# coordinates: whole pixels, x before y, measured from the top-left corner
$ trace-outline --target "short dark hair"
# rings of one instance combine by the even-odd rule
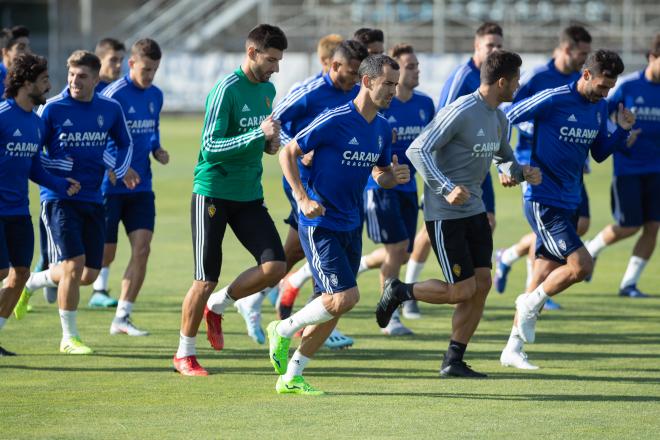
[[[647,57],[651,55],[658,57],[660,56],[660,33],[657,33],[654,38],[651,44],[648,52]]]
[[[339,44],[336,48],[333,55],[348,60],[346,61],[355,60],[361,62],[368,56],[368,52],[366,47],[363,44],[356,40],[346,40]]]
[[[592,43],[592,38],[589,32],[583,26],[579,25],[572,25],[563,29],[561,33],[559,38],[560,44],[567,44],[571,47],[575,47],[580,43]]]
[[[123,42],[113,38],[108,37],[100,40],[97,44],[95,50],[95,54],[100,58],[104,57],[109,51],[126,51],[126,48]]]
[[[76,50],[71,54],[67,60],[67,68],[74,67],[78,67],[83,66],[88,67],[94,71],[98,74],[101,67],[101,63],[99,58],[93,53],[88,51],[80,50]]]
[[[156,41],[152,39],[148,38],[144,38],[137,41],[132,45],[131,50],[131,55],[140,57],[144,58],[148,58],[155,61],[161,59],[162,55],[161,49]]]
[[[487,56],[487,57],[480,69],[480,79],[481,83],[490,85],[495,83],[501,78],[512,79],[515,75],[519,73],[519,69],[522,64],[522,58],[516,53],[503,50],[496,50]]]
[[[40,74],[48,70],[46,58],[37,55],[26,53],[22,53],[17,56],[8,70],[5,80],[5,97],[9,98],[13,98],[17,96],[19,89],[23,86],[25,82],[35,82]]]
[[[414,53],[414,49],[412,45],[406,43],[402,43],[396,45],[390,49],[390,56],[393,58],[397,58],[405,54],[412,54]]]
[[[475,36],[482,37],[486,35],[490,35],[494,34],[503,37],[503,31],[501,26],[495,22],[487,21],[478,27],[475,33]]]
[[[354,39],[359,41],[366,46],[372,43],[377,42],[384,42],[384,35],[383,31],[379,29],[365,28],[361,28],[356,30],[353,37]]]
[[[614,51],[603,49],[599,49],[588,56],[583,66],[583,70],[589,70],[593,75],[597,76],[601,75],[609,78],[616,79],[624,70],[624,64],[619,55]]]
[[[363,60],[360,65],[358,70],[358,74],[361,79],[365,75],[372,79],[382,76],[384,70],[384,66],[387,65],[393,69],[399,71],[399,64],[392,58],[386,55],[379,54],[377,55],[370,55]]]
[[[259,24],[250,31],[247,38],[247,43],[252,43],[256,45],[257,49],[262,50],[266,50],[270,48],[274,48],[283,51],[288,48],[288,41],[283,31],[279,27],[267,24]]]
[[[18,43],[18,39],[23,37],[28,38],[30,34],[29,28],[21,25],[17,25],[8,30],[7,36],[4,44],[4,48],[8,50]]]

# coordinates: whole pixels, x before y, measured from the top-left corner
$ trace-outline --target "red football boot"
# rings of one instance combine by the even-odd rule
[[[207,338],[210,344],[215,350],[219,351],[223,349],[224,345],[224,339],[222,329],[222,315],[215,313],[206,306],[205,305],[204,312],[204,317],[206,321],[207,329]]]
[[[208,376],[209,374],[198,362],[194,355],[177,358],[176,355],[173,358],[173,363],[175,370],[179,373],[184,376]]]

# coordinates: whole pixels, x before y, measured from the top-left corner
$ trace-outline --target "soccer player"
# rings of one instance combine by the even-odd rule
[[[610,114],[615,111],[621,102],[636,115],[636,124],[627,145],[632,148],[614,153],[614,175],[612,183],[612,214],[617,223],[608,225],[593,239],[585,244],[587,249],[594,259],[608,246],[642,231],[636,243],[619,288],[619,295],[624,297],[643,298],[648,296],[637,289],[637,283],[655,248],[660,221],[660,140],[660,34],[656,34],[648,54],[648,64],[645,69],[628,75],[622,79],[608,100]]]
[[[42,167],[40,152],[44,142],[45,127],[42,121],[33,111],[34,107],[45,103],[50,86],[46,58],[24,53],[15,57],[8,71],[6,94],[7,100],[0,104],[0,281],[6,281],[0,289],[0,330],[4,326],[13,309],[29,276],[33,250],[34,238],[29,209],[28,178],[39,184],[61,192],[69,196],[75,194],[81,188],[77,181],[54,176],[46,172]],[[0,357],[16,355],[0,347]]]
[[[578,80],[580,76],[580,70],[590,51],[592,38],[588,31],[583,26],[573,25],[562,30],[559,39],[559,46],[555,49],[553,58],[543,65],[531,70],[521,81],[521,86],[514,96],[513,105],[543,90],[558,87]],[[498,293],[503,293],[506,287],[507,277],[513,263],[523,256],[528,256],[527,284],[531,281],[535,234],[530,232],[524,236],[514,245],[507,248],[498,250],[496,254],[495,288]],[[533,141],[533,120],[519,125],[518,145],[515,151],[518,162],[524,164],[529,164]],[[583,195],[579,208],[580,212],[577,231],[581,237],[587,231],[589,223],[589,203],[585,188],[583,183],[582,187]],[[545,311],[560,308],[559,304],[549,299],[544,306]]]
[[[480,69],[489,54],[494,51],[502,48],[503,40],[503,29],[495,22],[484,22],[476,31],[475,35],[473,56],[466,62],[456,67],[450,74],[442,89],[437,107],[438,111],[460,97],[470,94],[480,87]],[[431,242],[426,228],[422,228],[415,238],[412,253],[407,263],[405,282],[410,283],[417,282],[430,252]],[[485,204],[487,217],[492,230],[495,228],[495,196],[491,176],[487,173],[481,186],[481,196]],[[416,302],[409,301],[403,304],[403,313],[405,318],[416,319],[422,316]]]
[[[357,40],[345,40],[335,49],[330,71],[322,77],[288,94],[274,110],[273,118],[280,121],[282,126],[281,137],[285,145],[325,109],[337,107],[350,101],[358,95],[359,88],[357,84],[359,80],[358,71],[360,64],[368,55],[366,48]],[[297,218],[299,210],[290,186],[285,177],[283,181],[284,190],[292,208],[287,222],[290,226],[284,249],[287,257],[287,268],[290,268],[305,257],[299,237]],[[291,314],[294,302],[302,284],[306,279],[297,274],[293,282],[289,282],[289,276],[285,277],[280,284],[281,292],[277,307],[280,319],[288,318]],[[350,346],[354,341],[335,329],[326,342],[327,347],[335,349]],[[306,184],[310,171],[309,162],[313,160],[311,154],[298,159],[299,173],[302,182]],[[308,265],[300,271],[311,275],[311,270]]]
[[[403,301],[414,299],[434,304],[456,304],[452,320],[452,336],[440,370],[440,376],[479,378],[487,376],[473,370],[462,360],[467,346],[480,321],[491,283],[492,234],[481,195],[481,185],[493,160],[517,183],[525,181],[535,185],[541,181],[540,169],[517,164],[508,141],[508,122],[503,112],[497,108],[501,103],[510,101],[519,83],[521,58],[515,53],[498,50],[491,53],[481,65],[481,84],[477,90],[442,108],[422,133],[409,147],[407,155],[426,183],[424,191],[424,216],[428,233],[446,281],[434,279],[416,283],[403,283],[394,277],[386,280],[383,294],[376,308],[377,323],[382,329],[386,326],[392,314]]]
[[[280,164],[297,200],[299,208],[299,234],[307,259],[311,261],[316,291],[322,294],[286,320],[271,322],[268,326],[270,360],[279,377],[276,386],[277,393],[319,395],[325,393],[308,384],[303,377],[303,370],[331,332],[341,315],[352,309],[359,299],[356,277],[361,253],[361,207],[364,188],[370,173],[381,186],[389,188],[409,181],[409,168],[398,164],[397,157],[390,154],[392,131],[387,121],[378,111],[388,107],[395,93],[399,75],[399,65],[385,54],[366,57],[359,66],[360,92],[354,100],[321,114],[298,134],[280,153]],[[314,156],[308,181],[304,184],[300,178],[297,158],[313,151]],[[301,328],[305,328],[301,343],[289,362],[288,355],[291,338]]]
[[[106,88],[101,95],[115,100],[121,104],[133,141],[133,154],[131,166],[141,177],[140,184],[131,190],[120,181],[116,181],[109,172],[104,179],[102,189],[104,196],[105,222],[105,244],[102,270],[94,284],[95,293],[90,300],[91,306],[95,295],[102,295],[101,302],[106,298],[109,268],[116,255],[119,222],[123,223],[131,246],[131,256],[122,280],[120,297],[110,329],[110,334],[127,334],[131,336],[147,336],[147,332],[139,329],[132,323],[130,316],[146,274],[147,264],[155,222],[155,198],[152,187],[152,174],[149,156],[153,155],[154,159],[165,166],[169,161],[169,153],[160,145],[159,118],[163,103],[163,93],[153,83],[162,55],[159,45],[153,39],[141,39],[133,44],[128,62],[129,73]],[[116,148],[111,140],[110,149]]]
[[[0,67],[0,101],[4,100],[4,81],[8,70],[17,56],[23,53],[31,53],[29,36],[30,32],[25,26],[15,26],[9,29],[3,29],[0,41],[2,41]]]
[[[384,35],[383,31],[379,29],[365,28],[361,28],[354,32],[353,40],[354,39],[362,43],[367,49],[369,55],[384,54]]]
[[[56,175],[74,178],[81,183],[82,190],[73,197],[42,187],[43,216],[48,235],[51,267],[43,271],[31,273],[15,312],[18,317],[24,314],[24,307],[32,292],[45,286],[58,287],[58,304],[63,333],[59,352],[70,354],[91,354],[93,350],[81,341],[76,322],[76,312],[79,301],[80,285],[89,285],[96,279],[102,264],[104,240],[104,218],[101,187],[109,156],[115,164],[114,173],[129,188],[134,188],[140,180],[136,172],[130,168],[133,147],[131,137],[120,105],[115,101],[94,93],[99,79],[100,60],[91,52],[79,50],[73,52],[67,60],[67,88],[39,109],[39,113],[45,125],[46,159],[57,165]],[[116,148],[114,155],[107,146],[109,138],[113,140]]]
[[[411,169],[411,179],[407,184],[395,186],[392,190],[379,187],[373,178],[369,179],[364,196],[367,231],[369,238],[376,243],[383,243],[384,247],[376,250],[364,258],[373,260],[380,259],[380,272],[381,290],[386,279],[399,277],[400,268],[408,259],[412,250],[416,229],[419,209],[414,169],[405,155],[407,148],[431,120],[435,112],[434,103],[430,97],[415,90],[419,83],[419,62],[411,45],[399,44],[391,48],[390,55],[400,64],[401,72],[396,93],[389,108],[382,112],[395,132],[395,141],[392,146],[392,152],[397,155],[400,164],[407,164]],[[409,335],[413,332],[402,324],[397,309],[388,324],[383,330],[384,334],[392,336]]]
[[[109,85],[120,78],[121,74],[121,69],[125,55],[126,49],[124,43],[112,38],[103,38],[96,44],[95,53],[101,61],[101,69],[99,73],[100,79],[95,92],[100,93]]]
[[[501,365],[524,369],[537,369],[528,361],[523,349],[524,342],[533,343],[535,339],[535,327],[540,312],[547,298],[559,294],[572,285],[583,280],[593,269],[592,257],[583,245],[577,233],[577,209],[580,203],[584,163],[589,153],[596,162],[602,162],[617,149],[625,149],[625,142],[636,117],[619,102],[614,123],[608,119],[607,103],[603,100],[615,84],[618,76],[625,68],[617,53],[601,49],[589,55],[585,62],[580,79],[570,84],[540,92],[518,103],[507,110],[507,117],[512,124],[533,120],[535,136],[530,159],[531,165],[540,167],[544,174],[543,183],[534,187],[528,186],[525,192],[525,215],[536,236],[536,255],[532,280],[528,290],[516,299],[516,312],[510,338],[500,357]]]
[[[287,40],[280,28],[262,23],[249,32],[245,45],[246,56],[240,67],[217,83],[207,98],[201,148],[194,174],[194,182],[191,206],[191,218],[195,266],[194,281],[183,302],[179,347],[173,359],[174,368],[184,376],[205,376],[209,373],[200,366],[196,358],[195,339],[203,314],[206,318],[208,339],[214,349],[221,350],[224,345],[221,322],[225,309],[237,300],[274,285],[284,276],[286,269],[285,257],[279,235],[264,203],[261,180],[263,153],[275,154],[279,146],[280,124],[271,117],[275,88],[269,80],[272,74],[279,71],[279,63],[287,46]],[[231,227],[238,239],[253,256],[258,264],[240,274],[230,285],[211,295],[218,281],[222,259],[222,243],[227,224]]]

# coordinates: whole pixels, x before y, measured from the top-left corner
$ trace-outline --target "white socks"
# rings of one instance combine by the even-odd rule
[[[118,304],[116,310],[115,318],[119,319],[123,319],[127,317],[131,314],[133,307],[134,303],[128,301],[120,300],[119,299]]]
[[[369,268],[366,261],[366,256],[362,256],[360,260],[360,262],[358,270],[358,274],[360,274],[365,271],[369,270]]]
[[[59,313],[62,329],[62,339],[67,340],[72,337],[78,337],[79,335],[77,328],[76,321],[76,311],[71,311],[59,309]]]
[[[223,314],[227,307],[233,305],[235,301],[227,294],[227,286],[215,293],[211,294],[207,302],[207,307],[215,313],[219,314]]]
[[[108,289],[109,267],[103,267],[100,272],[97,278],[93,284],[93,290],[107,291]]]
[[[586,248],[593,258],[597,257],[602,250],[607,246],[604,241],[602,231],[586,244]]]
[[[285,337],[290,338],[299,330],[306,326],[316,324],[320,324],[330,320],[334,317],[328,312],[323,304],[322,296],[319,296],[290,317],[282,321],[277,325],[276,330],[279,335]]]
[[[525,290],[527,291],[531,283],[533,275],[533,270],[534,262],[531,258],[526,258],[526,266],[527,272],[525,286]]]
[[[312,277],[311,267],[307,261],[302,267],[288,277],[288,281],[291,286],[295,288],[300,288],[306,281]]]
[[[177,358],[182,358],[188,356],[192,356],[196,355],[196,336],[188,337],[180,333],[180,337],[179,346],[176,355]]]
[[[512,328],[511,333],[506,346],[504,350],[506,351],[521,352],[524,344],[524,343],[520,337],[518,331],[517,326],[513,325]]]
[[[57,287],[57,285],[52,279],[50,275],[50,268],[40,272],[32,272],[25,286],[29,292],[33,292],[38,289],[46,287]]]
[[[502,254],[501,259],[502,263],[508,266],[510,266],[522,256],[518,254],[516,250],[516,245],[513,245],[505,250]]]
[[[303,371],[311,359],[301,354],[298,348],[293,355],[288,364],[286,373],[282,376],[285,381],[290,381],[296,376],[302,376]]]
[[[641,258],[633,255],[630,259],[626,270],[620,285],[620,289],[634,285],[638,282],[642,272],[648,261]]]
[[[248,296],[235,301],[234,306],[239,309],[261,311],[261,305],[266,295],[266,292],[270,291],[270,287],[265,289]]]
[[[0,317],[0,328],[1,330],[4,326],[7,320],[7,318]]]
[[[424,262],[419,262],[409,259],[406,265],[405,283],[413,283],[418,282],[422,271],[425,264]]]
[[[545,292],[542,283],[533,291],[525,296],[524,300],[528,306],[537,312],[539,312],[549,297]]]

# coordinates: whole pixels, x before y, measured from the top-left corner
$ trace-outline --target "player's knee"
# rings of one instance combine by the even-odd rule
[[[409,255],[407,251],[408,245],[408,241],[404,241],[393,245],[387,245],[387,253],[390,260],[391,261],[398,264],[403,264],[406,262]]]
[[[492,278],[489,271],[487,274],[480,274],[475,276],[476,280],[476,294],[486,297],[488,294],[492,286]]]
[[[140,261],[146,261],[148,258],[150,254],[150,244],[148,243],[141,243],[136,246],[134,246],[132,250],[133,258]]]
[[[634,226],[630,227],[620,227],[615,230],[616,235],[618,239],[621,239],[630,237],[636,234],[642,227],[640,226]]]
[[[593,258],[582,258],[575,266],[573,272],[573,277],[575,282],[583,281],[587,276],[593,272]]]
[[[262,264],[262,269],[265,280],[266,283],[270,286],[274,285],[280,281],[286,274],[287,264],[283,261],[270,261]]]
[[[83,256],[82,256],[67,260],[61,263],[62,267],[63,276],[70,279],[74,279],[81,280],[83,273],[85,264],[85,260]]]
[[[590,218],[586,217],[580,217],[578,222],[577,229],[576,233],[577,232],[578,236],[582,236],[586,234],[590,226]]]
[[[218,283],[213,281],[199,280],[195,280],[190,290],[193,295],[199,295],[208,297],[213,291],[216,287]]]
[[[657,236],[658,232],[660,229],[660,222],[648,222],[643,225],[642,234],[647,238],[654,238]]]
[[[332,310],[327,310],[332,314],[336,316],[346,313],[352,309],[359,301],[360,297],[359,292],[357,288],[353,288],[346,291],[332,295],[331,306]]]
[[[455,284],[450,284],[448,287],[449,300],[448,301],[449,304],[456,304],[468,301],[477,293],[477,285],[476,281],[474,277],[464,280]]]
[[[14,268],[15,278],[15,285],[24,286],[27,281],[28,281],[30,274],[30,269],[26,267],[16,267],[18,268]]]

